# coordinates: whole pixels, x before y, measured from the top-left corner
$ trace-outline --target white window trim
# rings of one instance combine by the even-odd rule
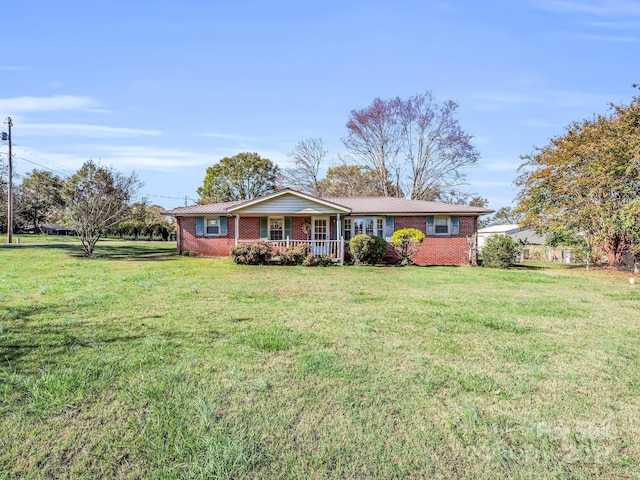
[[[220,220],[220,216],[205,216],[204,219],[204,236],[213,237],[217,237],[222,236],[220,232],[221,228]],[[217,218],[218,222],[218,232],[217,234],[209,233],[207,231],[207,226],[208,220],[212,220]]]
[[[374,220],[374,236],[379,236],[384,239],[385,228],[385,216],[364,216],[348,216],[343,218],[342,226],[343,236],[346,229],[344,225],[345,221],[350,221],[351,227],[349,230],[350,232],[350,238],[352,238],[356,235],[355,230],[355,220],[360,219],[364,221],[369,220]],[[382,227],[381,231],[382,235],[377,235],[379,232],[377,228],[379,220],[382,222]],[[363,223],[363,234],[367,234],[366,229],[365,223]],[[346,240],[347,244],[350,240]]]
[[[267,237],[269,241],[282,241],[286,240],[285,235],[285,217],[283,216],[269,216],[267,222]],[[273,219],[280,219],[282,222],[282,239],[278,240],[275,240],[271,238],[271,220]]]
[[[451,224],[451,216],[442,216],[444,215],[436,216],[438,215],[434,216],[434,235],[439,236],[451,236],[452,227]],[[443,218],[447,220],[447,232],[445,233],[437,233],[437,219],[443,219]]]
[[[321,241],[326,241],[330,240],[331,236],[331,224],[329,216],[313,216],[311,221],[312,225],[312,231],[311,236],[312,240],[320,242]],[[316,231],[315,220],[324,220],[326,226],[325,239],[315,240]]]

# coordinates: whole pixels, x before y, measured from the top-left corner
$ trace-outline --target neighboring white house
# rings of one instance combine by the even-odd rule
[[[545,245],[547,240],[547,234],[539,234],[534,230],[527,227],[519,229],[516,233],[508,234],[517,241],[521,240],[527,244],[525,245]]]
[[[478,240],[478,251],[481,250],[487,238],[494,235],[508,235],[512,236],[522,230],[520,226],[516,224],[512,224],[508,225],[496,225],[479,229],[477,234]]]

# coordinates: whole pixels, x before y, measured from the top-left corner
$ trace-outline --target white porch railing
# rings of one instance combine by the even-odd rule
[[[296,247],[300,245],[309,245],[312,253],[315,255],[325,254],[336,260],[343,261],[344,257],[344,240],[296,240],[284,239],[286,240],[275,241],[271,240],[265,241],[272,249],[276,255],[288,248]],[[238,243],[252,243],[260,241],[259,239],[239,239]]]

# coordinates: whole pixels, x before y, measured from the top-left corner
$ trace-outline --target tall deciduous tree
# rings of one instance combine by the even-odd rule
[[[23,178],[20,188],[20,197],[21,195],[20,207],[17,212],[24,222],[31,224],[37,229],[45,222],[54,220],[59,216],[64,205],[62,194],[64,184],[64,180],[60,177],[48,171],[34,169]]]
[[[86,256],[92,256],[95,245],[104,232],[118,223],[129,208],[132,199],[142,185],[135,174],[125,176],[111,168],[104,167],[90,160],[81,167],[79,171],[67,180],[63,192],[63,196],[66,206],[66,220],[69,226],[75,229],[82,244],[83,250]]]
[[[242,152],[232,157],[226,157],[207,169],[203,184],[197,191],[200,198],[200,203],[210,203],[249,199],[270,193],[276,190],[277,184],[278,167],[269,160],[261,158],[257,153]]]
[[[280,183],[285,186],[291,187],[312,195],[321,196],[319,172],[329,152],[321,138],[308,138],[297,143],[292,151],[288,155],[294,162],[293,167],[282,169],[280,176]]]
[[[397,102],[397,116],[401,131],[401,156],[409,170],[407,179],[410,183],[408,190],[412,199],[428,200],[433,190],[450,191],[465,183],[464,168],[475,165],[479,158],[479,153],[472,143],[472,136],[461,128],[457,117],[458,103],[448,100],[441,104],[436,102],[431,92],[411,96],[408,100]]]
[[[377,176],[377,181],[381,185],[383,196],[389,196],[390,171],[392,175],[398,172],[399,167],[397,162],[401,144],[401,131],[398,116],[399,108],[402,102],[398,97],[387,100],[376,98],[370,106],[359,110],[352,110],[346,126],[348,131],[347,136],[343,139],[343,143],[352,159],[361,166],[367,168]]]
[[[516,212],[524,215],[524,223],[533,226],[539,231],[560,234],[581,233],[590,245],[602,248],[606,253],[610,264],[620,263],[624,251],[640,241],[640,99],[635,97],[629,106],[612,106],[612,114],[569,125],[565,135],[553,138],[550,144],[525,157],[516,184],[521,187]]]
[[[350,158],[360,165],[368,168],[376,174],[386,196],[405,191],[412,199],[431,200],[440,195],[461,196],[457,190],[466,180],[464,169],[477,163],[480,155],[472,143],[473,137],[462,129],[457,118],[458,104],[450,100],[438,105],[430,91],[403,100],[398,97],[386,100],[376,98],[369,107],[351,112],[347,127],[348,132],[343,141]]]

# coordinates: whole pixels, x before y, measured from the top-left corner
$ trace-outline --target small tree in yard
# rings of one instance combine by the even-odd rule
[[[392,240],[394,248],[402,260],[400,265],[408,265],[413,262],[413,258],[416,256],[419,250],[419,245],[425,240],[425,234],[420,230],[412,228],[407,228],[396,231],[393,235]]]
[[[96,164],[90,159],[65,184],[63,194],[66,206],[66,219],[70,227],[74,228],[81,242],[85,256],[92,256],[96,243],[104,232],[118,223],[130,207],[131,200],[142,185],[135,174],[127,177],[112,169]]]
[[[514,239],[507,235],[495,235],[488,237],[481,251],[482,266],[496,268],[508,268],[516,261],[519,251],[518,245]]]

